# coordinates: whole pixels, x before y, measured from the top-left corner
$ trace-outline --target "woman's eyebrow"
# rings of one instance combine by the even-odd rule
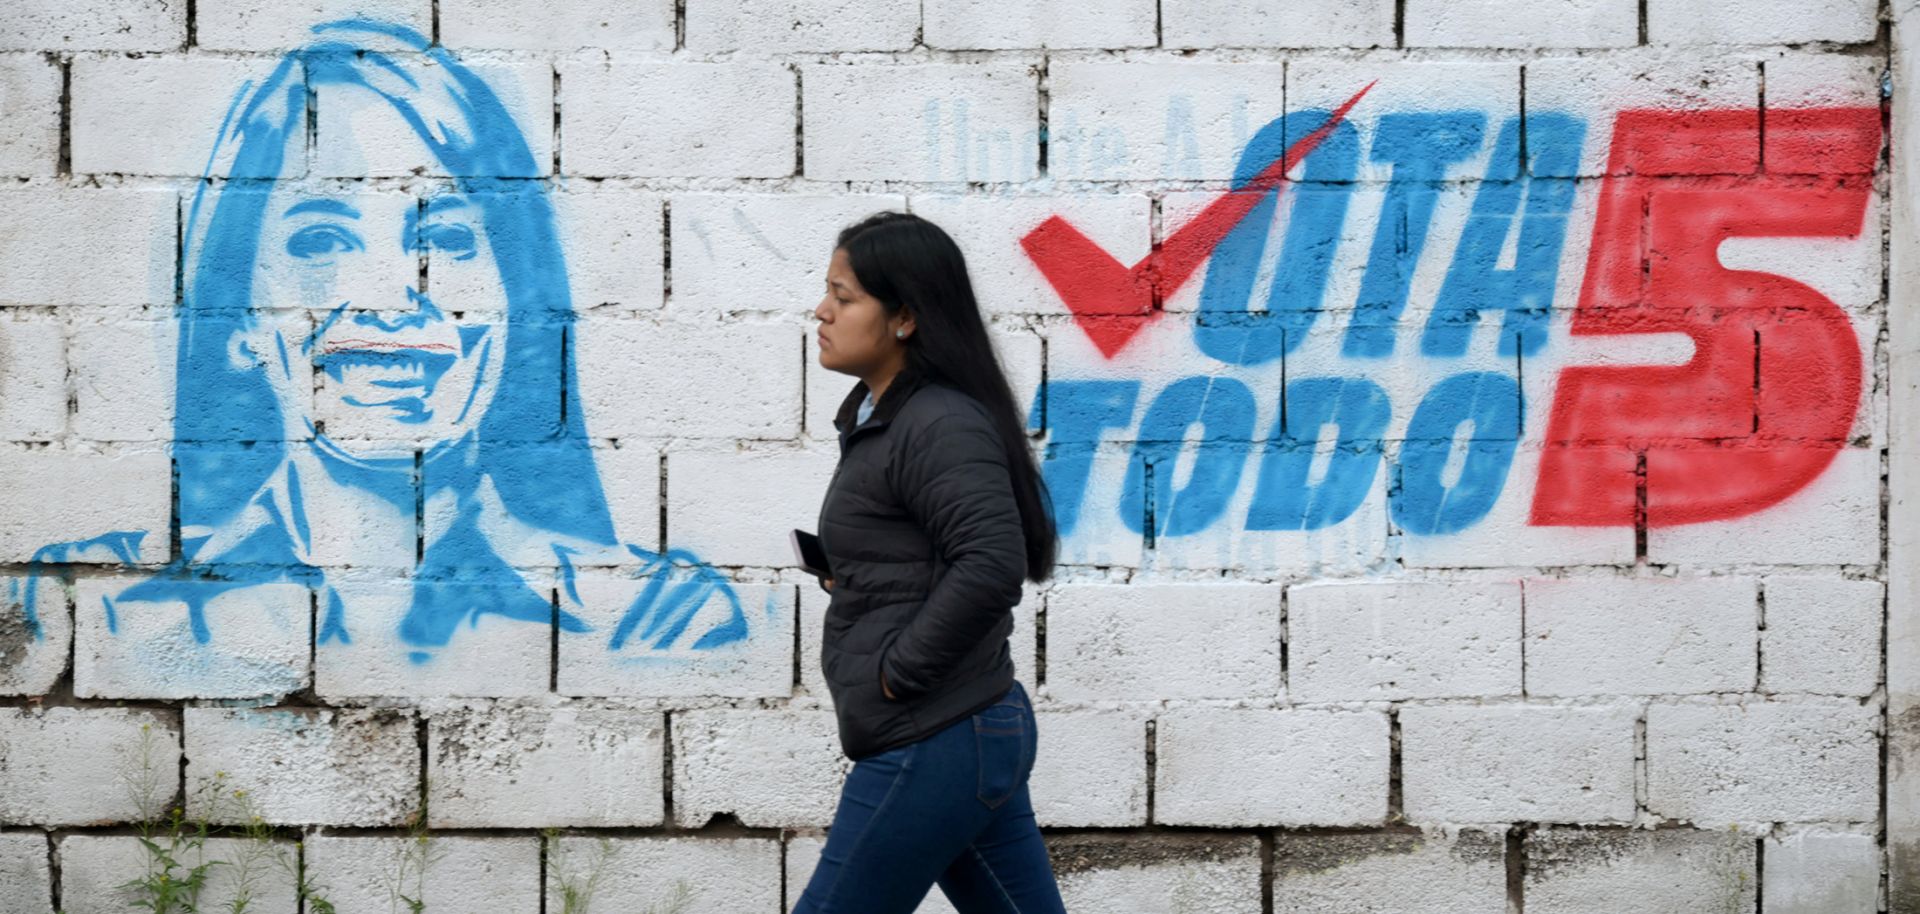
[[[287,217],[307,212],[326,213],[356,219],[360,218],[360,212],[344,202],[332,199],[319,198],[301,201],[288,208],[283,215]]]

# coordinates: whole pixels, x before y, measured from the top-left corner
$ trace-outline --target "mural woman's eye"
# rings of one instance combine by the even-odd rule
[[[357,237],[346,229],[332,225],[313,225],[298,230],[287,240],[287,250],[290,255],[305,259],[319,258],[352,251],[362,250],[363,246]]]
[[[465,225],[453,224],[428,225],[421,230],[422,241],[427,247],[452,255],[455,260],[468,260],[476,255],[476,240],[473,230]]]

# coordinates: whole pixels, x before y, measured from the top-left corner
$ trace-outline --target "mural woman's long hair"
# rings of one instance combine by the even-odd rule
[[[905,213],[880,212],[841,231],[835,246],[846,251],[858,283],[892,314],[908,307],[917,327],[907,346],[907,362],[916,372],[964,391],[986,407],[1005,446],[1026,544],[1028,577],[1037,583],[1050,577],[1057,556],[1058,536],[1046,487],[1027,442],[1022,414],[991,344],[959,247],[944,230],[923,218]]]

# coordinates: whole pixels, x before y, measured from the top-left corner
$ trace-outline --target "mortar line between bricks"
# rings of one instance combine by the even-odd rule
[[[563,174],[562,157],[562,107],[561,103],[562,79],[559,67],[555,65],[551,67],[552,149],[552,174],[557,179]]]
[[[1766,832],[1762,833],[1754,837],[1754,863],[1755,903],[1754,914],[1765,914],[1764,893],[1764,864],[1766,837]]]
[[[674,798],[674,780],[673,773],[674,757],[672,733],[673,709],[667,709],[661,713],[662,753],[662,780],[663,826],[669,830],[676,830],[676,818]]]
[[[1530,826],[1519,823],[1509,827],[1505,839],[1506,851],[1504,856],[1507,905],[1508,914],[1525,914],[1525,877],[1526,873],[1525,838]]]
[[[1645,46],[1649,44],[1649,19],[1648,10],[1649,0],[1638,0],[1637,7],[1638,37],[1638,46]]]
[[[1261,914],[1274,914],[1275,897],[1275,874],[1276,839],[1272,830],[1266,829],[1259,832],[1261,875],[1260,885],[1261,891]]]
[[[185,0],[185,30],[183,51],[190,51],[197,46],[197,0]]]

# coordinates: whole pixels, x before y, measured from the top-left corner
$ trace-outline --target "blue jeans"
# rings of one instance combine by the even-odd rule
[[[998,703],[917,742],[858,761],[848,775],[820,862],[792,914],[911,914],[936,882],[960,914],[1064,914],[1064,907],[1032,809],[1027,784],[1037,749],[1036,725],[1026,690],[1017,682]]]

